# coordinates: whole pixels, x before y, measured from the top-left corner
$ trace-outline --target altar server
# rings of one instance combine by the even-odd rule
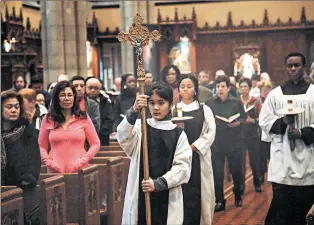
[[[136,224],[146,224],[145,192],[149,192],[151,200],[151,220],[153,225],[171,225],[183,223],[183,198],[181,184],[189,182],[191,169],[192,151],[186,135],[184,131],[171,122],[171,110],[173,99],[173,93],[171,87],[163,83],[156,82],[147,91],[147,95],[138,95],[132,108],[127,112],[126,116],[119,125],[117,129],[117,138],[121,147],[131,159],[128,181],[125,198],[122,222],[123,225]],[[143,181],[144,175],[142,149],[142,142],[141,121],[137,120],[138,114],[142,108],[147,106],[147,99],[152,118],[147,119],[148,156],[150,180]]]
[[[305,217],[310,208],[314,203],[314,106],[314,85],[306,82],[303,77],[306,64],[305,57],[299,53],[291,53],[285,58],[286,69],[289,79],[285,84],[276,88],[269,93],[263,105],[259,118],[259,123],[264,133],[262,137],[266,140],[271,140],[271,149],[268,173],[268,181],[272,182],[273,193],[273,197],[265,222],[266,225],[297,225],[306,224]],[[280,114],[280,109],[288,108],[288,99],[292,109],[296,112],[295,116]],[[295,148],[291,148],[290,141],[295,142]],[[302,113],[297,114],[297,108],[303,109]]]

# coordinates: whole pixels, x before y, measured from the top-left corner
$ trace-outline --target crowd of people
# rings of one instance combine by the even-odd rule
[[[74,173],[88,165],[90,159],[94,157],[101,146],[108,146],[111,138],[116,137],[121,147],[131,160],[123,214],[122,224],[146,224],[145,193],[151,193],[152,224],[183,224],[187,225],[212,224],[214,212],[225,210],[226,204],[224,189],[225,159],[234,184],[235,207],[242,207],[245,190],[246,154],[248,153],[256,194],[262,192],[266,173],[273,189],[273,198],[265,221],[265,225],[298,225],[305,224],[305,215],[314,203],[314,87],[311,73],[308,77],[305,72],[306,60],[301,53],[291,53],[284,60],[289,81],[276,87],[268,74],[254,75],[250,78],[228,76],[221,69],[216,72],[214,80],[210,80],[209,72],[204,70],[197,74],[182,74],[175,65],[166,66],[161,72],[161,81],[154,81],[151,73],[146,70],[145,94],[138,94],[136,77],[132,74],[125,74],[115,80],[115,92],[105,90],[101,81],[95,77],[74,76],[70,79],[62,74],[44,90],[43,81],[39,76],[33,76],[28,88],[23,75],[19,74],[14,77],[12,89],[1,92],[1,112],[2,116],[1,139],[1,185],[17,185],[23,189],[34,188],[39,176],[41,163],[45,163],[50,173]],[[147,129],[150,180],[144,180],[141,125],[139,115],[142,108],[146,108],[148,114]],[[287,98],[293,99],[293,107],[303,108],[305,112],[294,116],[278,114],[278,110],[287,107]],[[173,117],[188,118],[181,126],[172,121]],[[291,141],[295,146],[292,150]]]

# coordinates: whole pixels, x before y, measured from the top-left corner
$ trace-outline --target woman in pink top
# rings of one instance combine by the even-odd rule
[[[86,113],[80,110],[76,101],[76,92],[74,87],[67,81],[61,81],[56,85],[52,94],[52,103],[50,112],[44,117],[40,131],[39,138],[39,143],[41,158],[48,168],[48,172],[75,173],[80,169],[88,165],[89,160],[95,156],[100,147],[100,142],[93,124],[90,118]],[[84,147],[85,141],[87,139],[90,147],[87,152]],[[48,141],[50,145],[50,150],[48,154]]]

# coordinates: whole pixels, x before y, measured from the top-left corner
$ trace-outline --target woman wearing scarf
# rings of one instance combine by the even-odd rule
[[[2,105],[1,110],[2,121],[1,134],[1,185],[9,186],[13,185],[13,186],[17,185],[23,189],[34,188],[39,177],[41,164],[39,147],[38,144],[38,135],[33,125],[29,124],[28,120],[24,117],[22,97],[12,90],[1,92],[1,101]]]

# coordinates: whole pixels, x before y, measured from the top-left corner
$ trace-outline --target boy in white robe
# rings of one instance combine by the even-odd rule
[[[268,181],[272,182],[273,193],[273,197],[265,222],[266,225],[301,225],[306,224],[305,219],[306,214],[314,203],[314,96],[314,85],[307,83],[303,77],[305,66],[305,57],[299,53],[290,53],[285,60],[289,80],[283,85],[276,88],[269,93],[263,105],[259,118],[259,123],[264,133],[262,137],[264,141],[271,140],[271,151],[268,175]],[[287,100],[292,100],[294,108],[303,108],[305,112],[292,116],[285,116],[278,113],[278,109],[287,108]],[[290,141],[295,142],[295,148],[290,148]],[[294,124],[294,129],[288,129],[289,124]]]
[[[147,95],[138,95],[134,106],[128,111],[126,116],[117,128],[117,138],[120,144],[131,160],[123,213],[122,225],[146,224],[145,211],[145,204],[144,193],[149,191],[151,199],[151,217],[152,225],[170,225],[183,223],[183,200],[181,184],[189,182],[191,169],[192,151],[184,131],[171,122],[171,115],[170,110],[172,106],[173,96],[171,87],[163,83],[155,82],[147,92]],[[140,110],[147,105],[147,99],[149,104],[149,108],[152,118],[147,120],[148,154],[150,179],[146,181],[143,180],[144,175],[143,170],[141,143],[142,134],[140,121],[136,119]]]

